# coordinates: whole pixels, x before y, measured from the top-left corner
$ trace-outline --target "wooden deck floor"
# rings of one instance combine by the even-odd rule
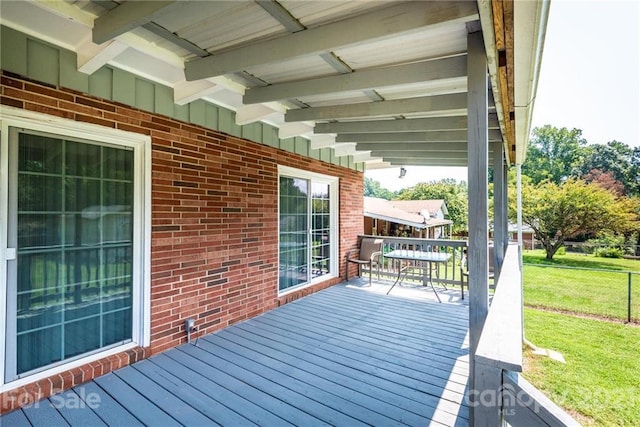
[[[463,402],[468,375],[467,306],[367,292],[352,281],[349,286],[339,285],[289,304],[260,316],[99,378],[54,397],[42,401],[30,408],[18,410],[0,417],[1,426],[18,425],[149,425],[302,426],[333,425],[342,426],[445,425],[449,426],[468,425],[468,408]],[[85,405],[59,405],[91,394],[96,393],[100,400],[94,410]]]

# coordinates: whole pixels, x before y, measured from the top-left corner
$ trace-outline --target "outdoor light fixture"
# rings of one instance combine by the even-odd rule
[[[185,328],[187,335],[187,342],[191,344],[191,333],[196,331],[198,329],[195,325],[195,320],[192,318],[190,318],[185,321]]]
[[[399,178],[403,178],[406,175],[407,171],[404,167],[401,167],[400,170]]]

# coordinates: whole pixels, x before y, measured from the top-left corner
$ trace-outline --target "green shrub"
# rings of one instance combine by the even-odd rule
[[[613,258],[621,258],[624,254],[624,249],[625,239],[624,235],[619,235],[612,232],[602,232],[594,239],[589,240],[588,243],[594,244],[595,247],[593,253],[596,257]]]
[[[620,258],[623,256],[624,252],[621,248],[611,247],[602,247],[604,248],[599,248],[595,249],[594,254],[594,256],[598,257],[609,258]]]

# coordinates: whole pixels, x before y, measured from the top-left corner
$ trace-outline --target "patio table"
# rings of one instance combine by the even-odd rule
[[[423,274],[423,286],[430,286],[434,292],[439,302],[441,302],[440,298],[433,284],[433,279],[431,274],[433,263],[435,263],[436,280],[440,282],[439,272],[440,270],[440,263],[446,264],[452,255],[445,252],[440,252],[413,250],[394,250],[383,255],[386,258],[397,260],[400,262],[403,260],[418,262],[424,265],[409,264],[403,267],[400,265],[398,269],[398,276],[393,284],[386,294],[388,295],[397,283],[401,283],[406,276],[409,270],[416,268],[422,269]]]

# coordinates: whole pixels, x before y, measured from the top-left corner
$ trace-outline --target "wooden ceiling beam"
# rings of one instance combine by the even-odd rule
[[[260,6],[290,32],[293,33],[304,30],[306,27],[302,24],[284,7],[278,2],[274,0],[255,0],[258,5]]]
[[[150,22],[160,15],[165,13],[181,2],[174,1],[129,1],[123,3],[97,18],[94,22],[92,37],[94,43],[101,44],[127,32]]]
[[[352,121],[317,123],[314,128],[314,133],[318,134],[329,133],[343,134],[354,133],[391,133],[404,132],[427,131],[467,130],[467,118],[464,116],[454,116],[452,117],[440,117],[408,119]],[[499,129],[499,125],[496,114],[489,114],[489,129]]]
[[[185,64],[185,73],[187,80],[194,80],[232,73],[260,65],[286,61],[293,58],[333,51],[337,48],[356,45],[367,41],[401,34],[448,22],[467,22],[478,18],[478,8],[475,2],[466,1],[460,2],[443,1],[441,2],[409,2],[396,5],[365,14],[301,31],[274,39],[261,41],[204,58],[196,59]]]
[[[402,158],[394,157],[387,158],[383,158],[382,161],[387,163],[393,166],[440,166],[463,167],[467,167],[467,159],[439,159],[417,158],[406,157]]]
[[[338,75],[271,85],[265,87],[251,88],[246,91],[242,101],[246,104],[275,101],[286,99],[335,93],[339,92],[372,89],[437,80],[452,81],[462,80],[466,83],[466,55],[391,67],[373,69]]]
[[[466,159],[467,151],[458,150],[440,151],[433,151],[429,150],[400,152],[391,150],[365,150],[370,152],[372,157],[380,157],[385,159],[402,157],[407,158],[412,158],[417,159],[422,158],[446,160],[449,159]],[[359,150],[358,146],[355,150]],[[493,155],[493,152],[489,153]]]
[[[453,116],[466,114],[466,93],[442,95],[435,96],[411,98],[395,100],[317,107],[289,110],[285,115],[285,122],[290,122],[312,120],[325,120],[355,118],[391,116],[404,114],[419,113]]]
[[[412,152],[419,152],[424,151],[428,152],[441,151],[451,151],[466,152],[468,147],[466,142],[445,142],[423,143],[397,143],[357,143],[357,151],[364,151],[387,152],[393,151],[397,154],[401,153],[410,154]]]
[[[507,58],[507,83],[508,105],[508,115],[504,120],[508,120],[510,128],[507,139],[515,144],[515,89],[514,70],[515,66],[514,45],[514,9],[513,0],[503,0],[504,16],[505,40],[505,46]]]
[[[467,130],[457,130],[453,131],[410,132],[390,133],[379,133],[337,134],[336,138],[336,142],[366,142],[370,143],[383,142],[414,142],[418,143],[441,142],[466,142],[468,138]],[[489,140],[493,142],[502,141],[502,136],[499,130],[489,130]]]

